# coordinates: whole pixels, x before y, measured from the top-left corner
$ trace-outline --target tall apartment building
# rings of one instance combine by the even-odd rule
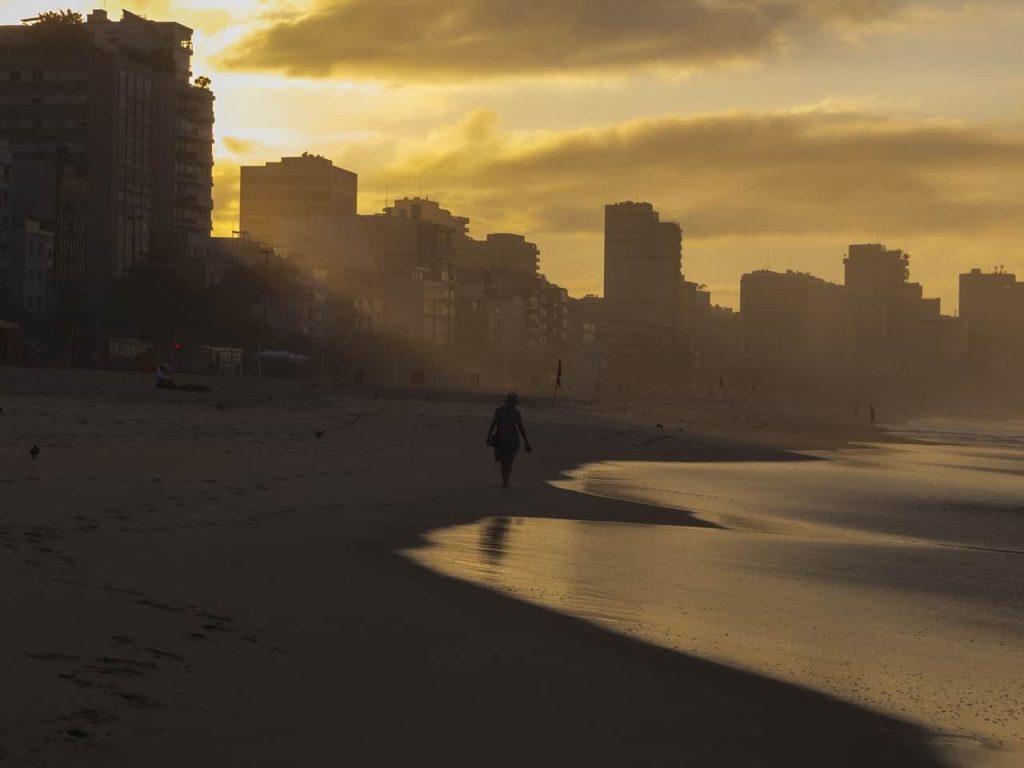
[[[939,299],[924,299],[922,285],[910,282],[909,255],[900,250],[888,249],[884,244],[854,244],[849,246],[848,255],[844,260],[845,272],[845,284],[854,298],[854,308],[858,328],[856,338],[860,359],[867,361],[866,366],[880,371],[893,368],[913,333],[913,328],[923,320],[934,320],[940,315]]]
[[[12,303],[20,314],[38,315],[49,311],[52,299],[53,233],[39,221],[28,219],[17,223],[11,233],[11,251],[15,277],[11,292]]]
[[[291,250],[303,250],[312,247],[298,240],[300,233],[321,230],[331,233],[336,221],[356,215],[358,178],[356,174],[336,166],[327,158],[306,153],[297,157],[288,157],[259,166],[242,166],[240,174],[240,230],[248,237]]]
[[[678,224],[662,221],[650,203],[626,202],[605,206],[604,293],[607,311],[612,322],[626,321],[638,329],[675,329],[678,319],[678,294],[682,263],[682,233]]]
[[[454,234],[468,237],[469,225],[469,218],[453,214],[450,210],[443,208],[439,202],[428,198],[415,197],[395,199],[390,205],[385,208],[385,213],[403,218],[426,221],[449,228]]]
[[[909,278],[909,255],[900,250],[888,249],[883,244],[851,244],[844,262],[845,272],[845,286],[855,291],[877,295],[886,299],[897,300]]]
[[[72,19],[0,27],[0,132],[9,136],[13,158],[14,209],[17,216],[55,222],[56,280],[87,288],[91,300],[100,300],[111,282],[125,277],[134,269],[174,258],[180,233],[210,234],[212,213],[213,96],[204,80],[191,83],[192,29],[174,22],[154,22],[125,11],[120,21],[112,21],[103,10],[95,10],[83,24]],[[63,186],[76,179],[87,210],[86,254],[68,253],[63,241]],[[85,259],[85,263],[68,263],[68,258]]]
[[[678,224],[661,221],[658,213],[649,202],[626,202],[605,206],[604,282],[604,312],[606,319],[603,337],[608,355],[601,379],[617,396],[644,391],[664,395],[674,393],[687,364],[687,353],[682,342],[680,292],[682,280],[682,233]]]
[[[539,248],[522,235],[510,233],[492,233],[487,235],[482,248],[485,269],[489,272],[511,278],[535,279],[539,274]]]
[[[959,280],[959,316],[966,326],[971,374],[985,382],[1024,381],[1024,282],[1018,282],[1015,274],[999,271],[986,273],[979,269],[972,269],[969,273],[961,274]]]
[[[959,276],[959,316],[973,327],[988,332],[997,332],[1008,329],[1013,323],[1013,300],[1019,292],[1017,288],[1023,284],[1017,282],[1016,275],[1004,271],[984,272],[980,269],[974,269]]]
[[[841,286],[805,273],[789,271],[783,273],[766,270],[761,270],[742,275],[740,288],[741,348],[744,362],[755,371],[801,377],[826,377],[840,375],[846,371],[851,360],[849,343],[853,332],[853,318],[848,308],[850,293]]]
[[[888,249],[883,244],[851,244],[844,262],[845,272],[845,286],[857,294],[875,299],[884,306],[889,316],[890,330],[897,330],[907,319],[923,314],[937,314],[939,306],[936,299],[924,299],[922,287],[919,283],[910,283],[909,255],[900,250]],[[925,307],[918,306],[920,302],[927,302]]]

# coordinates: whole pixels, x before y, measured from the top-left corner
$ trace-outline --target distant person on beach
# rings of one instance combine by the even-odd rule
[[[176,389],[177,385],[170,376],[169,368],[166,363],[161,363],[158,367],[156,373],[156,388],[167,389]]]
[[[532,451],[523,423],[521,414],[518,409],[519,397],[514,393],[508,393],[504,404],[496,409],[487,434],[487,445],[494,448],[496,462],[500,462],[502,478],[504,488],[509,487],[509,479],[520,444],[519,436],[522,435],[527,454]]]

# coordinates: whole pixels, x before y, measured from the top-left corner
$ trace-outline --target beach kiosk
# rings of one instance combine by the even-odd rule
[[[253,355],[253,372],[260,376],[280,378],[308,378],[312,374],[311,358],[308,356],[286,351],[265,350]]]
[[[190,370],[194,373],[202,373],[228,376],[242,374],[243,349],[234,347],[220,347],[203,345],[191,348]]]

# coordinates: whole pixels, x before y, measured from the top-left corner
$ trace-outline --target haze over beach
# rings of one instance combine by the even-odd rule
[[[732,768],[1016,768],[1024,763],[1024,141],[1024,10],[1016,0],[444,0],[142,0],[56,8],[39,0],[0,2],[0,611],[0,766],[556,766],[687,765]]]

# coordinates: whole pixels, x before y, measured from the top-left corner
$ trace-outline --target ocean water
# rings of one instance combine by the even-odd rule
[[[932,421],[896,424],[891,431],[921,442],[859,446],[794,462],[698,463],[606,462],[581,467],[555,484],[562,490],[688,511],[720,528],[499,517],[430,534],[429,545],[408,554],[430,568],[684,652],[812,688],[922,724],[964,765],[1024,765],[1024,422]]]

